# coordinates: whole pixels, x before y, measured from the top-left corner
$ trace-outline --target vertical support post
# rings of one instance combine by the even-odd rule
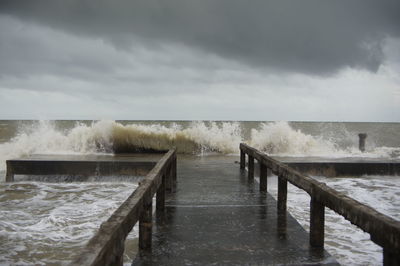
[[[314,197],[312,195],[310,205],[310,245],[313,247],[323,248],[324,246],[324,221],[325,219],[324,214],[325,210],[325,206]]]
[[[245,169],[246,157],[246,155],[244,151],[240,149],[240,169]]]
[[[249,159],[248,164],[248,179],[254,179],[254,157],[253,157],[249,155],[248,158]]]
[[[287,208],[287,181],[284,177],[280,176],[278,176],[278,195],[277,206],[278,212],[286,212]]]
[[[159,187],[157,191],[156,198],[156,210],[157,212],[161,212],[164,211],[165,207],[165,173],[162,177],[162,181],[160,186]]]
[[[144,205],[144,209],[139,220],[139,247],[141,251],[147,251],[151,250],[152,242],[152,201],[150,198],[149,202],[145,203]]]
[[[268,169],[261,161],[259,162],[260,166],[260,191],[262,191],[266,192],[267,190],[267,173]]]
[[[397,254],[386,248],[383,248],[383,265],[386,266],[391,266],[400,265],[400,256],[397,251]]]
[[[174,184],[175,185],[177,181],[177,160],[176,156],[175,156],[172,162],[172,177]]]
[[[172,165],[169,165],[166,170],[165,176],[166,178],[166,191],[170,193],[171,191],[172,193]]]
[[[358,133],[359,139],[359,150],[362,152],[366,151],[365,150],[365,146],[367,135],[366,133],[360,133],[359,135]]]
[[[6,174],[5,181],[8,182],[13,182],[14,180],[14,173],[11,163],[12,162],[6,161]]]

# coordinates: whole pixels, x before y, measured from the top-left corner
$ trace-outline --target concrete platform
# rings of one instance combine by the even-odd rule
[[[17,159],[6,160],[7,168],[6,181],[10,182],[14,181],[14,175],[72,175],[74,180],[84,181],[85,177],[91,176],[112,175],[139,176],[144,176],[154,167],[156,163],[162,156],[162,154],[140,154],[98,155],[48,155],[34,155]]]
[[[400,176],[400,159],[376,158],[348,157],[346,158],[332,158],[310,157],[280,157],[274,156],[273,158],[286,164],[304,174],[317,176],[336,177],[353,177],[365,175],[381,175]]]
[[[139,253],[132,265],[337,265],[336,260],[323,250],[315,250],[310,248],[308,243],[309,239],[308,234],[288,213],[277,215],[276,202],[268,193],[259,193],[258,185],[248,181],[246,173],[240,171],[237,157],[217,156],[198,157],[190,156],[178,156],[178,179],[177,190],[167,199],[166,210],[165,214],[157,214],[154,221],[152,253]]]

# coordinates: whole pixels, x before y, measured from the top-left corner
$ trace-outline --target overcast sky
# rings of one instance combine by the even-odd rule
[[[291,120],[320,121],[400,121],[400,0],[352,0],[342,1],[304,0],[300,1],[286,0],[273,1],[261,0],[140,0],[0,0],[0,119],[120,119],[143,120]]]

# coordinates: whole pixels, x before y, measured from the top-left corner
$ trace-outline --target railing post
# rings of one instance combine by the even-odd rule
[[[267,174],[268,168],[260,161],[259,160],[260,168],[260,191],[264,191],[265,193],[267,190]]]
[[[254,179],[254,157],[253,157],[249,155],[248,158],[248,179]]]
[[[400,255],[397,251],[397,254],[393,252],[387,248],[383,248],[383,265],[386,266],[395,266],[400,265]]]
[[[172,178],[172,165],[169,165],[166,170],[165,177],[166,175],[166,191],[170,193],[171,191],[172,193],[172,184],[173,186],[172,181],[173,183]]]
[[[166,181],[165,173],[162,177],[162,181],[160,186],[159,187],[157,191],[156,198],[156,211],[164,211],[165,207],[165,179]]]
[[[172,167],[173,171],[172,170],[173,180],[176,181],[177,179],[177,160],[176,155],[172,163]]]
[[[171,171],[173,186],[174,191],[175,191],[177,183],[177,160],[176,155],[172,161],[171,170]]]
[[[284,177],[280,176],[278,176],[278,195],[277,206],[278,212],[286,212],[287,206],[287,181]]]
[[[152,201],[150,198],[149,202],[144,204],[144,209],[140,217],[139,222],[139,246],[140,250],[144,251],[148,251],[151,250],[152,242]]]
[[[246,157],[246,156],[245,152],[241,149],[240,150],[240,169],[245,169]]]
[[[324,246],[324,221],[325,219],[324,214],[325,210],[325,206],[314,197],[312,195],[310,205],[310,244],[312,247],[316,247],[323,248]]]

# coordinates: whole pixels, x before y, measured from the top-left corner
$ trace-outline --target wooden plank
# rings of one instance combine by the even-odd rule
[[[323,248],[324,244],[324,231],[325,211],[325,206],[314,197],[311,197],[310,206],[310,245],[313,247]]]
[[[249,180],[253,180],[254,178],[254,157],[250,156],[249,155],[248,162],[248,178]]]
[[[140,216],[139,225],[139,247],[141,251],[149,251],[151,250],[152,242],[152,201],[145,203],[144,210]]]
[[[246,155],[244,151],[240,150],[240,169],[243,169],[241,170],[245,169],[246,157]]]
[[[278,212],[286,212],[287,206],[287,180],[284,178],[280,176],[278,178],[278,193],[277,206]]]
[[[164,211],[165,207],[165,189],[166,191],[165,182],[166,178],[164,174],[162,177],[162,181],[160,186],[159,187],[157,191],[156,198],[156,211],[161,212],[159,211]]]
[[[265,164],[260,163],[260,191],[262,191],[266,192],[267,190],[267,173],[268,169]]]

